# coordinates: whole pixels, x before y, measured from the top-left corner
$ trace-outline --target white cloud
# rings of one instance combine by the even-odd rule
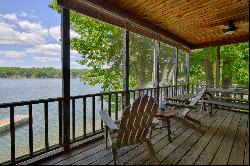
[[[37,14],[37,11],[35,9],[31,9],[31,12],[35,14]]]
[[[61,51],[61,46],[58,44],[45,44],[41,45],[36,45],[35,47],[26,49],[25,53],[32,55],[36,55],[50,57],[60,57]]]
[[[22,11],[20,15],[20,17],[27,17],[28,15],[28,14]]]
[[[17,17],[15,13],[10,13],[12,14],[0,14],[0,18],[1,18],[9,20],[16,21],[17,19]]]
[[[18,24],[20,27],[26,31],[33,33],[36,33],[43,36],[47,36],[48,34],[48,30],[44,28],[43,27],[41,24],[37,23],[32,23],[26,20],[24,21],[19,21]]]
[[[0,59],[0,63],[1,67],[8,67],[12,66],[21,67],[26,67],[26,65],[24,61],[22,60],[8,61],[3,61],[3,62],[2,64]]]
[[[5,64],[5,60],[0,60],[0,65],[1,65]]]
[[[31,22],[26,19],[29,19],[31,15],[24,12],[20,12],[22,13],[18,15],[26,20],[19,20],[15,14],[11,14],[1,15],[0,13],[0,44],[9,45],[13,46],[16,44],[21,45],[19,46],[25,45],[21,51],[17,51],[14,49],[4,50],[0,50],[0,57],[15,58],[15,60],[7,61],[5,59],[0,61],[0,64],[6,66],[18,66],[33,65],[44,66],[48,65],[53,66],[61,66],[61,43],[59,40],[61,36],[60,33],[60,26],[55,26],[48,29],[44,28],[43,23],[41,22]],[[71,62],[76,60],[80,58],[80,56],[78,52],[74,50],[70,50],[71,58]],[[86,66],[79,65],[76,61],[71,64],[73,68],[86,68]],[[80,35],[71,30],[70,33],[72,37],[79,37]],[[31,57],[31,62],[25,62],[23,58],[26,56]],[[51,38],[56,39],[59,43],[49,43]],[[15,20],[15,22],[11,22],[8,20]],[[21,62],[18,65],[17,62]]]
[[[14,26],[4,22],[0,22],[0,44],[29,44],[33,45],[37,44],[41,44],[45,43],[45,39],[43,37],[36,33],[24,32],[15,31]]]
[[[52,57],[34,57],[34,60],[41,62],[55,61],[60,61],[60,59]]]
[[[61,37],[61,35],[60,26],[54,26],[56,27],[52,27],[49,29],[49,33],[51,36],[52,37],[56,40],[57,40],[58,42]]]
[[[40,45],[36,45],[35,47],[24,49],[26,50],[20,51],[7,50],[5,51],[0,51],[0,56],[3,56],[11,58],[21,58],[25,56],[40,57],[48,58],[52,60],[54,58],[60,60],[61,58],[61,45],[57,44],[44,44]],[[80,57],[77,51],[71,50],[70,52],[71,58],[74,58],[78,56]],[[40,58],[40,60],[43,60],[43,58]]]
[[[29,45],[33,45],[42,44],[46,43],[46,37],[48,37],[48,29],[44,28],[40,23],[33,23],[27,20],[19,21],[17,18],[16,14],[3,14],[5,15],[0,14],[0,44],[14,44]],[[8,22],[6,19],[11,20],[15,20],[15,22],[13,23]],[[20,30],[17,29],[18,25],[22,29]],[[22,12],[21,15],[25,15],[27,13]]]
[[[46,43],[46,40],[38,34],[34,33],[28,33],[22,32],[20,37],[20,35],[17,36],[19,37],[21,41],[26,42],[30,44],[35,44],[33,45],[37,44],[41,44]]]
[[[79,55],[79,53],[75,50],[70,50],[70,55],[73,56]]]
[[[77,62],[71,62],[71,68],[80,69],[92,69],[86,66],[87,65],[82,65]]]
[[[55,27],[51,27],[49,30],[49,32],[50,36],[54,38],[55,40],[59,41],[61,38],[61,33],[60,26],[53,26]],[[79,38],[80,36],[80,35],[72,30],[70,30],[70,37],[73,38]]]
[[[24,56],[26,56],[26,54],[24,52],[20,51],[0,51],[0,55],[7,57],[14,58],[20,58]]]
[[[32,48],[26,49],[25,52],[26,54],[33,55],[39,55],[39,56],[41,55],[47,57],[55,57],[60,58],[61,56],[61,45],[57,44],[45,44],[41,45],[38,45]],[[70,56],[73,57],[77,56],[79,55],[77,51],[73,50],[70,51]]]
[[[72,30],[70,30],[70,37],[73,38],[79,38],[81,36],[79,34]]]

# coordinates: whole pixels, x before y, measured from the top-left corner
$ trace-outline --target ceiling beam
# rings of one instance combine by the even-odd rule
[[[119,27],[124,28],[132,32],[145,36],[149,37],[174,47],[176,47],[186,52],[190,52],[190,48],[191,44],[175,35],[152,24],[136,17],[121,9],[118,9],[117,7],[110,4],[106,1],[102,0],[57,0],[57,4],[62,7],[69,9],[102,21]]]
[[[190,48],[193,49],[191,50],[204,48],[208,47],[212,47],[226,45],[237,43],[240,43],[249,42],[249,38],[248,33],[247,35],[235,37],[227,39],[221,40],[213,41],[206,43],[205,43],[194,45]]]

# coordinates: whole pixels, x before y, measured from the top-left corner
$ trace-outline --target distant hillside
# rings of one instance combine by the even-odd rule
[[[28,68],[10,67],[0,67],[0,78],[61,78],[62,76],[61,70],[60,69],[56,69],[52,67],[45,68]],[[85,70],[86,69],[71,69],[70,73],[72,78],[77,78],[81,77]]]

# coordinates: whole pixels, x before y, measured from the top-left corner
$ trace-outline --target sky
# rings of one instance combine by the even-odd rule
[[[61,56],[60,33],[60,15],[55,11],[49,8],[48,5],[52,0],[0,0],[0,67],[26,67],[24,68],[33,67],[48,67],[61,68]],[[71,50],[71,68],[86,68],[86,66],[80,65],[77,61],[81,59],[81,56],[76,52],[78,51]],[[79,37],[78,34],[71,30],[70,34],[72,38],[73,37]]]

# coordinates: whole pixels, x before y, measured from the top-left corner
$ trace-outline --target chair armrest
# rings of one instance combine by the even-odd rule
[[[172,103],[166,103],[166,106],[175,106],[177,108],[187,108],[194,109],[198,107],[199,106],[188,105],[184,104]]]
[[[188,100],[175,98],[167,98],[166,96],[165,100],[174,101],[178,102],[187,103],[189,104],[191,102]],[[168,102],[167,101],[167,103],[168,103]]]
[[[159,123],[159,121],[157,117],[154,117],[152,122],[150,126],[153,127],[158,125]]]
[[[185,108],[195,109],[199,107],[196,105],[186,105]]]
[[[116,130],[120,129],[118,127],[108,114],[106,111],[102,110],[100,110],[99,113],[101,118],[106,125],[106,127],[107,125],[109,129],[113,131]]]

